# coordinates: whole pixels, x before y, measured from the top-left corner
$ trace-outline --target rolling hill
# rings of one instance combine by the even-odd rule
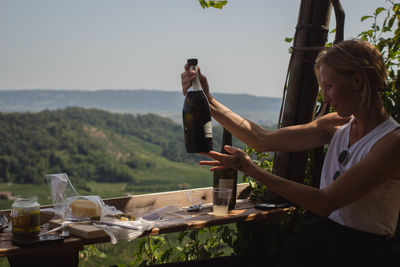
[[[0,113],[0,183],[35,184],[44,184],[44,174],[66,172],[70,177],[74,184],[85,188],[86,183],[93,181],[103,183],[124,183],[142,191],[166,191],[187,188],[207,186],[211,185],[211,175],[207,167],[197,165],[200,156],[196,154],[187,154],[184,147],[182,127],[171,120],[153,114],[139,115],[112,113],[108,111],[75,107],[65,109],[47,110],[35,113],[29,112]],[[214,143],[217,150],[220,146],[221,128],[214,128]],[[235,139],[233,144],[241,146]],[[155,185],[158,189],[154,190]]]

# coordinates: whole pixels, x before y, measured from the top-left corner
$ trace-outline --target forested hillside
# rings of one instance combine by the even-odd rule
[[[65,172],[72,177],[79,177],[76,181],[119,182],[137,183],[137,173],[156,168],[158,163],[162,160],[195,164],[200,159],[199,155],[185,153],[182,127],[171,120],[152,114],[143,115],[117,114],[102,110],[71,107],[53,111],[46,110],[38,113],[0,113],[0,182],[27,183],[44,183],[44,174]],[[214,138],[215,150],[220,148],[219,142],[221,134],[221,129],[214,129]]]

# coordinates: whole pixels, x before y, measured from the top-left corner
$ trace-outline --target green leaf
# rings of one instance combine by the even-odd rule
[[[215,0],[216,1],[210,0],[209,1],[203,0],[199,0],[199,2],[202,8],[204,9],[210,7],[221,9],[227,4],[227,1]]]
[[[285,42],[289,43],[293,41],[294,38],[287,37],[283,40],[285,40]]]
[[[178,240],[181,244],[183,240],[188,234],[188,232],[187,231],[183,231],[182,233],[181,231],[178,237]]]
[[[395,19],[393,16],[389,21],[388,26],[389,29],[391,29],[394,23]]]
[[[209,5],[208,2],[204,0],[199,0],[199,2],[201,6],[203,9],[207,7],[208,9]]]
[[[165,251],[161,254],[161,261],[163,262],[167,262],[167,260],[171,257],[172,253],[172,251],[173,250],[169,249]]]
[[[210,6],[214,7],[215,8],[222,9],[225,4],[226,6],[227,2],[228,1],[210,1]]]
[[[361,17],[361,22],[365,20],[373,17],[374,16],[365,16]]]
[[[375,16],[379,15],[382,11],[386,10],[386,9],[382,7],[378,7],[380,8],[377,8],[375,12]]]

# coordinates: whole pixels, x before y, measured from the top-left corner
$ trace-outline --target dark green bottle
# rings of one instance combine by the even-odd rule
[[[229,206],[229,210],[234,209],[236,204],[237,182],[237,170],[233,169],[221,169],[223,170],[218,170],[214,171],[213,176],[213,187],[216,188],[228,188],[232,189],[232,194],[230,200]],[[232,146],[232,137],[231,133],[224,128],[223,129],[223,135],[222,142],[221,153],[228,154],[225,150],[224,147],[226,145]]]
[[[182,112],[183,123],[185,143],[186,151],[189,153],[209,152],[212,148],[212,124],[210,110],[208,100],[202,88],[197,72],[197,59],[188,59],[189,68],[196,71],[196,78],[192,85],[188,90],[185,99]]]

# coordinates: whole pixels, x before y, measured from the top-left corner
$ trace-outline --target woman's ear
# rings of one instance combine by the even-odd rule
[[[365,85],[363,84],[364,82],[360,73],[359,72],[355,72],[353,76],[353,84],[355,87],[356,91],[362,92],[361,91],[363,87]]]

